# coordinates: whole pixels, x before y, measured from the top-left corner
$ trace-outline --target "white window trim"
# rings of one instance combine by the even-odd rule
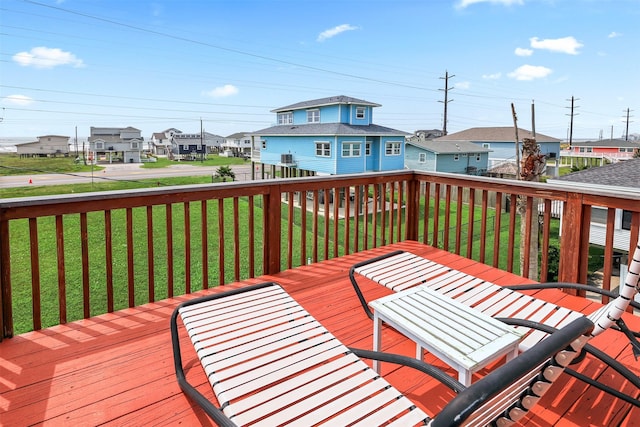
[[[370,141],[366,141],[365,144],[365,156],[371,156],[371,152],[372,142]]]
[[[418,162],[422,164],[425,163],[426,163],[426,153],[422,152],[420,152],[418,158]]]
[[[459,161],[460,157],[460,155],[458,154],[454,154],[453,159],[455,161]]]
[[[328,141],[316,141],[315,144],[315,149],[316,157],[330,158],[331,156],[331,143]],[[318,154],[319,150],[320,147],[321,154]],[[328,151],[328,154],[325,154],[326,151]],[[322,147],[318,146],[322,145]]]
[[[347,142],[343,142],[342,144],[342,148],[341,152],[343,158],[354,158],[361,157],[361,142],[356,142],[351,141]],[[349,148],[348,152],[345,156],[345,150],[348,146]],[[357,150],[357,155],[356,153]]]
[[[400,156],[402,153],[401,146],[401,142],[399,141],[388,141],[386,142],[385,143],[385,155],[388,156]]]
[[[307,123],[320,123],[320,110],[318,109],[310,109],[305,111],[307,111]]]
[[[282,113],[278,113],[278,125],[284,125],[293,124],[293,112],[280,112]]]
[[[357,120],[362,120],[366,119],[366,108],[364,107],[356,107],[356,109],[355,116]],[[359,117],[359,112],[362,111],[362,115],[363,116]]]
[[[96,141],[95,144],[95,148],[96,150],[100,149],[100,150],[104,149],[104,142],[102,141]]]

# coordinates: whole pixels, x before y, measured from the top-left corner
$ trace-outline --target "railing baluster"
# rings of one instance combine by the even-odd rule
[[[61,324],[65,324],[67,321],[67,307],[66,292],[65,263],[64,240],[63,215],[56,215],[55,219],[56,225],[56,246],[57,252],[58,286],[58,302],[59,320]]]
[[[32,302],[33,324],[34,330],[40,330],[42,327],[41,312],[41,298],[40,277],[39,256],[38,229],[37,218],[29,218],[29,231],[31,271]]]
[[[200,204],[201,219],[200,223],[201,231],[201,261],[202,265],[201,269],[202,283],[202,289],[209,289],[209,253],[208,249],[209,244],[208,233],[208,200],[202,200]]]
[[[467,258],[471,259],[473,253],[474,231],[475,213],[474,215],[475,207],[475,189],[469,187],[468,211],[467,240]]]
[[[249,267],[248,277],[251,278],[255,277],[255,238],[254,240],[255,232],[255,223],[254,216],[255,212],[254,203],[254,196],[248,196],[248,229],[249,237],[248,242],[249,262],[248,269]]]
[[[83,293],[83,306],[84,318],[90,318],[90,285],[89,281],[90,273],[89,258],[88,235],[87,215],[85,211],[80,214],[80,226],[81,248],[82,281]],[[131,265],[133,261],[132,248],[128,248],[132,252],[128,254]],[[129,283],[133,284],[132,278]],[[129,230],[129,223],[127,226]]]
[[[114,311],[114,294],[113,271],[113,243],[112,220],[112,214],[111,210],[105,210],[104,213],[105,235],[105,259],[106,281],[107,303],[107,311],[110,313]]]
[[[174,257],[173,250],[174,252],[173,237],[173,210],[171,204],[165,204],[165,222],[166,244],[166,250],[167,258],[166,256],[167,274],[167,294],[170,299],[174,296]]]
[[[184,220],[183,218],[184,228],[184,258],[185,280],[185,293],[191,293],[191,237],[190,214],[190,206],[189,202],[184,202],[183,204]]]
[[[220,198],[218,201],[218,223],[219,249],[218,253],[219,267],[219,278],[218,283],[221,287],[225,282],[225,232],[224,209],[224,199]]]
[[[480,241],[480,257],[479,261],[482,263],[485,263],[486,255],[486,241],[487,229],[488,207],[488,190],[482,190],[481,222]]]
[[[234,236],[233,242],[234,248],[234,279],[236,282],[240,281],[240,240],[239,227],[240,229],[239,219],[240,215],[239,210],[239,201],[238,197],[233,197],[233,210],[234,214],[233,216],[234,228],[233,226]],[[224,281],[220,284],[224,286]]]
[[[147,206],[146,212],[147,226],[147,258],[148,280],[148,302],[155,302],[155,296],[154,253],[154,249],[153,216],[153,206]]]
[[[502,210],[502,202],[503,192],[497,192],[496,195],[495,208],[494,229],[493,252],[493,267],[499,268],[500,259],[501,228]]]

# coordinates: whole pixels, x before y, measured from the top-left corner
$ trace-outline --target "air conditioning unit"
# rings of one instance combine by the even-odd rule
[[[281,154],[281,163],[284,164],[292,164],[293,162],[292,154]]]

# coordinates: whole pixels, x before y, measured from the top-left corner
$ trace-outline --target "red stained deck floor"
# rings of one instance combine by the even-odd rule
[[[175,379],[168,319],[176,305],[194,295],[179,297],[18,336],[0,342],[0,425],[12,426],[35,425],[115,425],[119,426],[166,425],[212,425],[211,421],[182,394]],[[353,263],[396,249],[407,250],[498,284],[522,283],[524,279],[456,255],[414,242],[404,242],[299,268],[237,284],[227,285],[223,289],[270,280],[278,282],[319,321],[347,345],[363,348],[372,347],[372,324],[361,309],[348,277],[348,270]],[[640,410],[564,375],[523,423],[528,426],[640,426]],[[399,370],[383,363],[383,375],[429,413],[437,413],[453,396],[452,392],[427,377],[405,368]],[[640,362],[635,360],[626,341],[613,331],[608,331],[591,342],[640,373]],[[588,357],[577,370],[600,378],[629,393],[637,391],[616,379],[609,369]],[[189,379],[208,395],[213,396],[185,335],[183,345]],[[555,291],[543,291],[537,296],[588,313],[595,309],[596,303]],[[409,355],[415,354],[413,344],[391,329],[385,328],[383,335],[384,350]],[[381,297],[390,291],[372,283],[364,283],[369,297]],[[630,315],[625,319],[633,330],[640,330],[640,318]],[[456,375],[450,368],[427,356],[427,360]]]

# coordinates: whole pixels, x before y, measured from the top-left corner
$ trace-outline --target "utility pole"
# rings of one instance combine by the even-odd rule
[[[531,109],[531,113],[532,131],[532,136],[535,140],[536,137],[535,122],[535,107],[534,100],[532,100]]]
[[[571,149],[572,145],[573,127],[573,123],[574,115],[577,115],[577,113],[574,113],[574,108],[578,108],[574,106],[574,101],[576,101],[580,99],[576,99],[572,96],[570,100],[571,101],[571,105],[570,110],[571,110],[570,115],[570,120],[569,141],[569,149]]]
[[[628,107],[626,110],[626,126],[625,137],[625,141],[628,141],[629,131],[630,115],[630,111],[631,111]]]
[[[444,110],[443,131],[443,135],[447,135],[447,120],[448,122],[447,113],[447,106],[449,102],[454,100],[448,100],[448,91],[454,89],[454,87],[449,88],[448,84],[449,78],[455,77],[455,75],[449,76],[448,71],[445,72],[445,77],[439,77],[445,80],[444,97],[444,101],[437,101],[444,103]],[[438,90],[443,90],[442,88]]]
[[[200,127],[201,133],[200,131],[201,147],[201,162],[203,162],[204,156],[204,142],[203,127],[202,120],[200,117]]]
[[[515,135],[516,160],[516,179],[519,180],[521,179],[520,168],[520,144],[519,139],[517,122],[517,118],[515,110],[515,107],[513,103],[511,103],[511,107],[514,125]]]

